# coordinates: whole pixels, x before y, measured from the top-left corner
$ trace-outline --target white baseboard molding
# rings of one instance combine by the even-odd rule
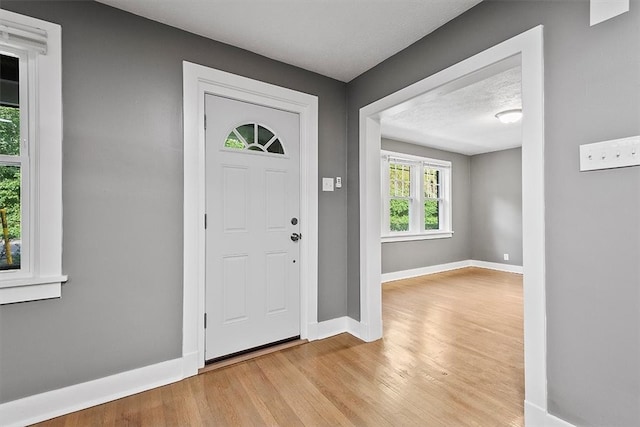
[[[337,318],[320,322],[310,326],[309,329],[308,339],[310,341],[328,338],[343,333],[348,333],[360,339],[364,340],[365,330],[363,324],[347,316]]]
[[[455,262],[400,271],[381,274],[381,279],[382,283],[422,276],[459,269],[467,267],[476,267],[514,273],[523,274],[523,267],[514,265],[474,260],[466,260]]]
[[[200,368],[204,367],[204,360],[201,360],[198,351],[196,351],[182,356],[183,373],[183,378],[186,378],[197,375]]]
[[[474,260],[469,260],[470,266],[501,271],[506,272],[521,274],[523,274],[523,268],[522,266],[506,264]]]
[[[381,276],[382,283],[421,276],[453,270],[468,267],[470,266],[470,260],[465,260],[461,261],[443,264],[394,272],[384,273]]]
[[[141,392],[182,380],[188,365],[184,362],[184,358],[179,358],[90,381],[0,404],[0,416],[1,424],[6,427],[23,426],[43,421]]]
[[[346,316],[341,317],[320,322],[317,325],[317,334],[316,339],[323,339],[343,333],[348,332],[348,317]]]
[[[368,342],[372,341],[367,338],[368,334],[367,333],[367,329],[365,325],[359,321],[355,320],[350,317],[347,317],[347,332],[359,339]]]
[[[575,427],[574,425],[563,420],[555,416],[550,414],[545,410],[530,402],[526,401],[524,402],[525,422],[525,427]]]

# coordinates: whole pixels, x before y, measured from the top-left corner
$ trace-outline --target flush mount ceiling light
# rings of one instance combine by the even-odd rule
[[[495,117],[505,124],[514,123],[522,119],[522,109],[512,109],[508,110],[502,111],[496,114]]]

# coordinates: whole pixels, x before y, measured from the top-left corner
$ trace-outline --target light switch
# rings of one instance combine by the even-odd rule
[[[333,178],[329,178],[323,177],[322,180],[322,191],[334,191],[334,180]]]
[[[580,171],[585,171],[605,169],[634,166],[640,165],[640,135],[632,137],[581,145],[580,148]]]
[[[342,178],[340,177],[336,177],[335,186],[337,188],[342,188]]]

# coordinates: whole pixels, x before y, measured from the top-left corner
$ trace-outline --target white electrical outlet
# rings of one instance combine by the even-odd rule
[[[507,253],[506,252],[503,256],[503,257],[505,261],[509,261],[509,254]]]
[[[580,171],[585,171],[605,169],[624,167],[640,165],[640,135],[632,137],[581,145],[580,148]]]
[[[334,191],[334,182],[333,178],[329,178],[323,177],[322,180],[322,191]]]
[[[336,177],[335,182],[335,188],[342,188],[342,178],[340,177]]]

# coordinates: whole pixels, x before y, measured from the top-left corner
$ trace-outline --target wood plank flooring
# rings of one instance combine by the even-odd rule
[[[385,284],[383,290],[384,339],[368,344],[346,334],[297,346],[196,376],[179,382],[38,424],[46,427],[79,426],[307,426],[522,426],[524,393],[522,280],[520,275],[473,268],[458,270]]]

